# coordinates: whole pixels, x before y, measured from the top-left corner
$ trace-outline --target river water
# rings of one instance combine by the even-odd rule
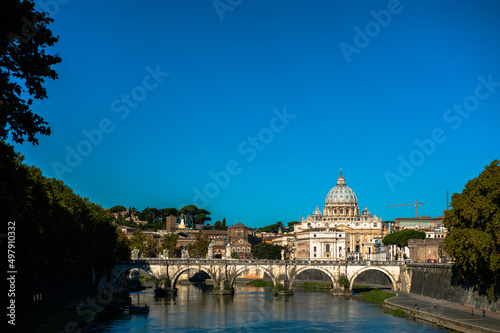
[[[179,286],[178,296],[155,299],[151,288],[142,292],[130,294],[134,302],[147,303],[150,307],[150,313],[143,315],[135,314],[131,315],[126,312],[113,320],[94,325],[90,332],[271,332],[349,332],[444,332],[427,325],[387,314],[377,306],[354,299],[330,295],[328,292],[319,292],[294,289],[294,296],[273,296],[269,287],[254,287],[243,285],[235,285],[235,295],[231,296],[213,295],[209,287]]]

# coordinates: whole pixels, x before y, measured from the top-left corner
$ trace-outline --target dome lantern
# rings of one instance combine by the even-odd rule
[[[353,204],[357,205],[357,197],[352,189],[345,185],[345,180],[342,174],[342,169],[337,181],[337,185],[329,191],[324,204],[337,204],[342,203]]]

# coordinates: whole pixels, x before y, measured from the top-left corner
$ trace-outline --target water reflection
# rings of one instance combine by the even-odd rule
[[[328,293],[296,290],[292,297],[281,297],[273,296],[269,287],[264,288],[239,285],[235,285],[235,295],[213,295],[211,286],[179,286],[178,295],[155,299],[153,292],[143,292],[139,295],[141,303],[149,303],[150,313],[146,315],[130,315],[126,313],[115,320],[95,326],[91,332],[203,332],[265,332],[269,331],[296,332],[312,331],[361,332],[440,332],[439,330],[401,318],[386,314],[376,306],[351,299],[332,296]],[[136,300],[136,292],[131,299]]]

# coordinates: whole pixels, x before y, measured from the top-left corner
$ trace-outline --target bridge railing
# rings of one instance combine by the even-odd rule
[[[166,259],[158,258],[143,258],[136,260],[122,260],[117,262],[117,264],[136,265],[167,265],[171,264],[180,265],[219,265],[223,264],[234,265],[315,265],[355,266],[359,265],[368,266],[395,266],[404,265],[406,262],[398,261],[375,261],[371,260],[363,261],[339,260],[319,260],[309,259],[287,260],[248,259],[217,259],[195,258],[170,258]]]

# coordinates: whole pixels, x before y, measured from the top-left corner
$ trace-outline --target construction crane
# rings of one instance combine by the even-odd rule
[[[415,203],[404,204],[394,205],[389,205],[388,207],[405,206],[410,205],[414,205],[415,207],[415,217],[418,217],[417,209],[418,205],[422,205],[423,204],[422,202],[418,203],[416,199],[415,202]]]

